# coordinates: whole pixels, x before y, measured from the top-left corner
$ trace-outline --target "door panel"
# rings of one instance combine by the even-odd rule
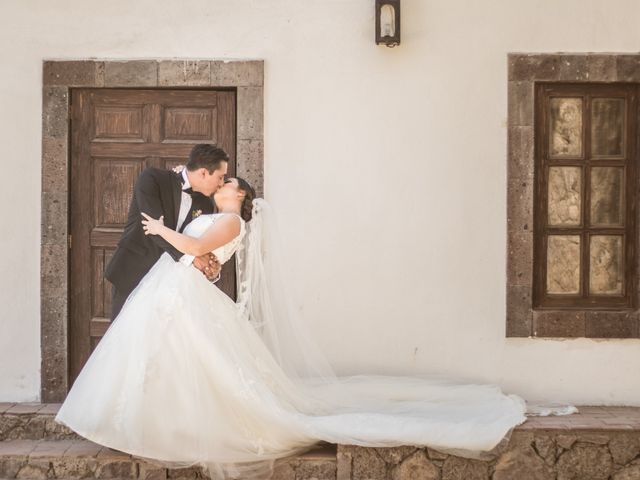
[[[70,303],[69,338],[70,386],[110,324],[112,286],[102,275],[121,236],[126,221],[135,181],[144,168],[151,166],[168,169],[186,162],[193,145],[197,143],[217,143],[230,155],[229,176],[236,174],[235,91],[82,89],[72,90],[71,208]],[[217,285],[230,296],[235,297],[235,262],[231,261],[223,268],[223,278]]]

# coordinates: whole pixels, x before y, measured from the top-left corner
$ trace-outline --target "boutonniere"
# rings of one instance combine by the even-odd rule
[[[202,210],[200,209],[196,210],[193,210],[192,213],[192,219],[194,219],[201,215],[202,214]]]

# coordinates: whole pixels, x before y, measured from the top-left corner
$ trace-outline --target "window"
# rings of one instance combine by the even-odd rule
[[[535,140],[533,302],[534,309],[628,309],[633,307],[635,295],[635,258],[636,242],[635,227],[637,108],[636,94],[638,87],[633,84],[583,84],[536,83],[535,90],[534,136]]]

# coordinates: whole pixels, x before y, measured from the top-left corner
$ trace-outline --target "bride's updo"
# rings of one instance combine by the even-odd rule
[[[239,177],[234,177],[238,182],[238,189],[245,193],[244,199],[241,205],[241,216],[246,222],[250,221],[252,217],[253,201],[256,197],[256,192],[247,181]]]

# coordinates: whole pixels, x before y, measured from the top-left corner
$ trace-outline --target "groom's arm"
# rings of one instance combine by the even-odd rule
[[[149,213],[154,219],[164,215],[160,194],[160,187],[156,179],[148,170],[142,173],[138,179],[135,186],[135,196],[136,202],[139,212]],[[183,254],[161,237],[155,235],[150,237],[153,242],[166,252],[170,254],[175,261],[179,261]]]

